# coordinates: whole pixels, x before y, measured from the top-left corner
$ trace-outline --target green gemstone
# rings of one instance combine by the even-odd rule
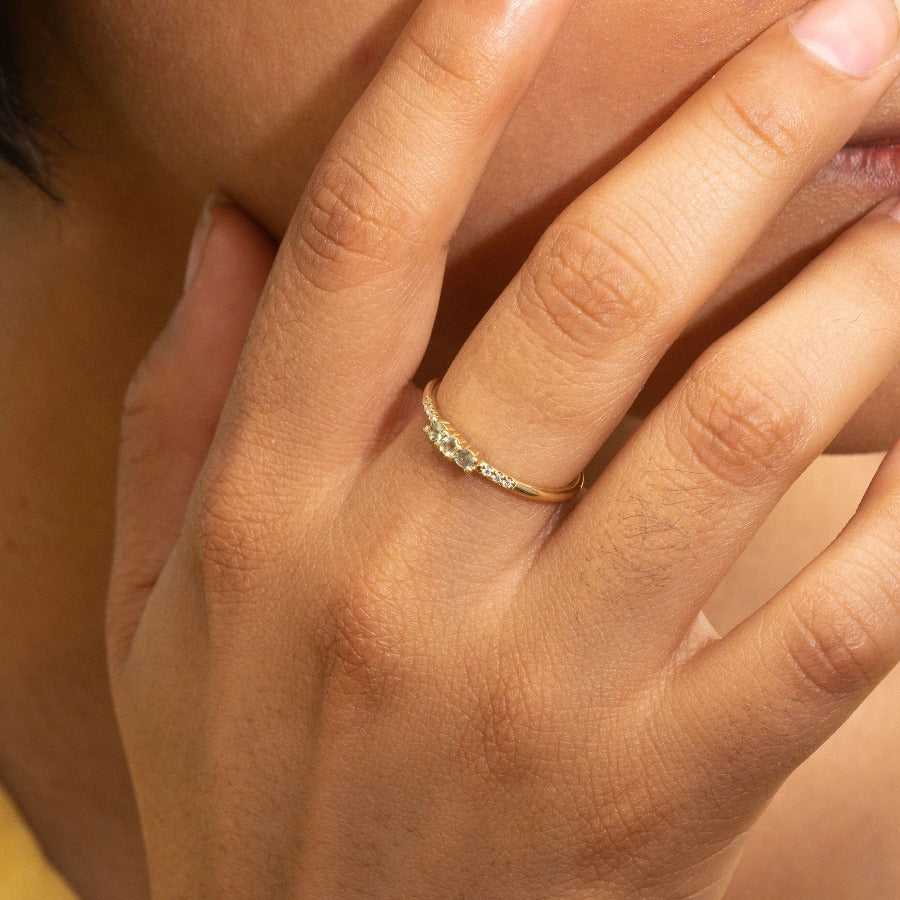
[[[444,455],[453,458],[461,448],[459,441],[453,435],[445,435],[440,441],[439,448]]]
[[[456,463],[467,472],[470,472],[474,470],[477,464],[477,459],[474,453],[467,449],[462,449],[456,453],[454,458]]]

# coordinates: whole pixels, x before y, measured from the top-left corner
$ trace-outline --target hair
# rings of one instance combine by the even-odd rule
[[[21,83],[15,67],[13,48],[10,41],[10,30],[3,4],[0,4],[0,164],[5,163],[19,173],[51,199],[58,201],[59,197],[53,191],[49,182],[49,169],[46,149],[40,136],[49,128],[44,119],[25,102]]]

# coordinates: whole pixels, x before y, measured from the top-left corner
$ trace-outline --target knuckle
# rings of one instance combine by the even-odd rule
[[[413,629],[417,614],[433,588],[423,574],[434,570],[423,553],[423,530],[417,527],[419,514],[406,512],[399,497],[389,528],[376,519],[360,532],[332,535],[331,543],[342,548],[343,562],[317,600],[312,619],[313,647],[335,708],[353,715],[373,716],[388,709],[392,701],[423,680],[414,674],[430,662],[433,650],[421,628]]]
[[[558,223],[545,237],[542,249],[526,266],[516,294],[517,311],[549,350],[568,356],[595,358],[598,347],[605,342],[621,341],[643,331],[657,319],[660,292],[657,273],[642,249],[622,231],[609,230],[604,234],[595,233],[584,226]]]
[[[711,363],[698,363],[687,375],[680,394],[680,419],[678,431],[684,436],[692,461],[721,481],[740,487],[751,487],[768,478],[782,474],[796,464],[811,431],[810,413],[777,383],[747,376],[748,365],[736,365],[730,360],[718,359]]]
[[[421,80],[451,97],[458,94],[461,98],[471,94],[473,89],[488,88],[496,83],[497,73],[497,63],[490,53],[452,38],[449,33],[431,27],[429,33],[420,33],[413,29],[400,49],[400,59],[417,80]]]
[[[584,783],[573,819],[581,824],[573,844],[576,851],[577,869],[585,884],[594,882],[612,869],[627,868],[636,849],[651,847],[660,840],[671,839],[684,824],[686,784],[679,792],[672,792],[672,782],[685,778],[681,771],[683,757],[674,739],[665,734],[665,728],[650,719],[639,720],[646,712],[633,705],[625,705],[610,722],[604,721],[604,730],[619,737],[612,745],[612,753],[628,759],[630,765],[617,773],[615,791],[610,791],[608,778],[598,774]]]
[[[299,270],[313,281],[321,270],[339,274],[342,281],[351,280],[350,272],[372,263],[381,263],[388,259],[397,239],[413,232],[409,206],[398,198],[387,177],[376,171],[369,172],[346,156],[334,151],[318,167],[305,193],[301,212],[289,243]]]
[[[252,598],[262,572],[273,555],[274,530],[270,521],[273,511],[267,511],[256,488],[260,481],[252,450],[236,443],[233,447],[220,449],[207,463],[199,478],[188,516],[188,525],[201,583],[206,597],[220,605],[244,605]]]
[[[808,596],[791,602],[791,625],[784,640],[784,648],[790,663],[804,686],[819,694],[839,696],[874,687],[892,667],[892,660],[884,641],[879,615],[867,603],[859,601],[860,587],[858,581],[850,585],[847,578],[832,578],[820,597]]]
[[[352,585],[327,596],[316,613],[313,634],[313,647],[322,667],[322,677],[332,704],[338,710],[347,708],[354,713],[361,713],[371,716],[381,713],[392,700],[402,695],[410,680],[411,661],[416,655],[401,622],[379,598],[361,585]]]
[[[709,109],[715,124],[714,131],[720,135],[716,145],[728,148],[727,153],[739,153],[743,161],[751,166],[754,171],[770,174],[777,165],[796,156],[812,143],[813,137],[810,124],[799,107],[772,103],[771,96],[751,89],[741,93],[724,88],[713,93]]]
[[[468,708],[463,720],[463,732],[459,741],[461,764],[467,769],[506,789],[527,779],[539,776],[552,743],[553,729],[549,725],[548,706],[541,692],[530,681],[519,665],[488,669],[480,659],[477,664],[468,666]]]

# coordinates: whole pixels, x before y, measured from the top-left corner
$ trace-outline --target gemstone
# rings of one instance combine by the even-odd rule
[[[441,439],[438,445],[441,452],[452,459],[461,448],[458,440],[453,436],[448,434]]]
[[[461,449],[456,453],[454,458],[456,463],[467,472],[470,472],[474,470],[477,462],[476,456],[471,450],[465,449]]]
[[[436,443],[442,439],[445,435],[445,432],[443,428],[439,423],[432,422],[423,428],[425,432],[431,441]]]

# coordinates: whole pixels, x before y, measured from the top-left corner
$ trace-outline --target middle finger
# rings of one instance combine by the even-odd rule
[[[898,74],[897,13],[892,0],[824,0],[776,23],[725,66],[637,150],[578,199],[549,228],[522,269],[466,342],[438,387],[439,410],[491,464],[525,482],[549,487],[571,483],[613,430],[668,347],[796,191],[844,145]],[[498,514],[506,516],[511,499],[496,491]],[[533,503],[536,525],[546,527],[547,511]],[[494,488],[485,484],[484,502]]]

